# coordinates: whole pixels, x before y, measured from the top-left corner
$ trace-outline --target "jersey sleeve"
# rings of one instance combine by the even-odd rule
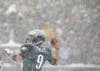
[[[24,59],[26,57],[31,49],[32,46],[30,45],[22,45],[20,49],[21,53],[20,54]]]
[[[48,53],[48,60],[53,66],[56,62],[56,59],[54,58],[52,54],[51,49],[47,49]]]

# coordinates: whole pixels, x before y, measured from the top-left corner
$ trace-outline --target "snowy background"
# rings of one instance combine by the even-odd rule
[[[10,33],[13,29],[14,41],[20,43],[24,43],[24,42],[27,32],[34,29],[43,29],[46,23],[49,23],[50,27],[61,41],[60,58],[61,56],[60,65],[73,64],[71,63],[80,64],[91,64],[100,65],[100,0],[0,0],[0,44],[7,43],[10,39],[9,35],[12,33]],[[80,68],[76,69],[72,68],[73,69],[68,68],[68,70],[67,70],[67,68],[64,70],[70,71],[100,71],[100,68],[86,68],[88,69]],[[0,55],[3,56],[3,61],[6,62],[14,64],[16,64],[17,63],[13,63],[13,61],[8,58],[8,60],[2,49],[4,49],[1,47],[0,53],[1,53]],[[16,66],[16,71],[20,71],[19,70]],[[4,71],[11,71],[10,69],[8,70],[8,69]],[[59,71],[62,71],[62,69],[59,69]],[[50,71],[54,71],[52,70],[47,70]],[[12,49],[16,49],[18,48],[14,48]]]

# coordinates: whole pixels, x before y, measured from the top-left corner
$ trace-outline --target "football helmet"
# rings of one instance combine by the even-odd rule
[[[28,39],[27,37],[28,42],[31,42],[36,45],[41,45],[45,40],[45,34],[42,30],[36,29],[31,31],[28,33]]]

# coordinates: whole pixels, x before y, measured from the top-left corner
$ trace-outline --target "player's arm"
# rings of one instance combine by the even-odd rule
[[[9,49],[5,49],[5,50],[9,57],[15,61],[17,61],[22,60],[22,56],[19,54],[18,55],[14,55],[13,51]]]
[[[59,63],[59,58],[60,60],[59,53],[60,47],[59,49],[60,45],[60,41],[56,38],[54,38],[51,40],[51,44],[55,49],[55,56],[54,58],[50,49],[48,49],[49,56],[48,54],[48,61],[53,65],[58,65]]]
[[[48,59],[49,63],[53,65],[58,65],[59,63],[59,54],[58,51],[60,50],[56,49],[55,55],[56,53],[55,57],[53,56],[50,49],[49,49],[48,53],[49,51]]]
[[[25,57],[26,59],[28,55],[30,51],[30,49],[31,51],[33,46],[29,44],[25,44],[21,46],[20,50],[20,54],[15,56],[15,57],[13,55],[13,59],[14,59],[14,57],[16,61],[20,61],[24,59]]]
[[[60,58],[59,55],[59,48],[56,48],[56,50],[55,55],[56,53],[55,57],[56,61],[55,65],[58,65],[59,63]]]
[[[51,43],[51,44],[55,49],[55,60],[56,60],[54,65],[58,65],[59,64],[60,56],[59,49],[60,51],[60,40],[57,38],[52,38]]]
[[[18,62],[24,59],[26,56],[28,52],[28,48],[24,45],[25,46],[22,46],[20,50],[20,54],[19,55],[15,55],[13,56],[13,60],[17,61]]]
[[[23,60],[23,59],[22,55],[18,54],[20,55],[13,55],[12,58],[14,61],[19,62]]]
[[[55,65],[56,63],[56,58],[54,58],[54,56],[52,54],[51,49],[48,48],[47,50],[48,52],[48,60],[50,64]]]
[[[9,57],[13,59],[13,60],[18,62],[22,61],[25,57],[28,50],[27,47],[22,46],[20,49],[20,53],[16,55],[14,55],[14,54],[11,50],[7,49],[5,50]]]

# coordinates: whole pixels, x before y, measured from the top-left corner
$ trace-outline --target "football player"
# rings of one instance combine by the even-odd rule
[[[55,59],[52,54],[51,49],[47,46],[45,47],[41,46],[44,42],[46,38],[45,33],[41,30],[32,30],[34,31],[30,31],[26,40],[26,43],[22,45],[20,51],[21,49],[21,53],[18,55],[13,55],[13,59],[16,60],[18,58],[23,60],[23,71],[41,71],[41,69],[45,62],[48,61],[53,65],[57,65],[59,60],[58,56],[59,56],[57,53],[56,51],[56,53],[55,57],[56,55]],[[59,41],[59,40],[55,38],[54,37],[51,41],[52,46],[54,46],[56,50],[59,50],[59,44],[60,46]]]

